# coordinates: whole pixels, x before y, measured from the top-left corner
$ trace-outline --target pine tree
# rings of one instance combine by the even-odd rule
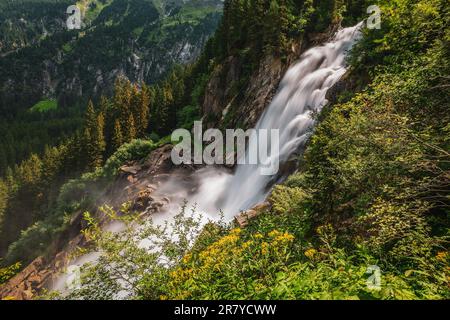
[[[88,107],[86,112],[85,121],[84,142],[85,140],[87,151],[87,165],[89,169],[94,169],[101,166],[103,162],[103,157],[105,150],[106,146],[104,132],[105,122],[103,112],[101,112],[97,115],[94,108],[92,101],[89,101]]]
[[[92,101],[90,100],[89,100],[85,115],[85,126],[88,130],[92,130],[96,125],[96,121],[97,123],[95,108]]]
[[[143,84],[142,87],[139,97],[138,117],[140,121],[138,128],[138,136],[140,137],[144,136],[147,130],[149,121],[149,112],[151,97],[151,93],[150,89],[147,85]]]
[[[62,153],[64,146],[60,147],[52,147],[46,146],[44,152],[42,163],[42,169],[41,186],[44,192],[49,188],[57,175],[58,175],[61,163],[62,157]]]
[[[104,116],[102,112],[100,112],[97,117],[96,121],[97,125],[92,137],[93,141],[93,145],[95,146],[95,151],[92,163],[93,167],[100,167],[103,163],[103,157],[106,147],[105,137],[104,133],[105,123]]]
[[[112,145],[113,151],[117,150],[123,143],[123,136],[120,121],[117,119],[116,119],[114,124],[114,128],[112,136]]]
[[[151,111],[152,127],[156,133],[160,134],[164,134],[166,131],[168,121],[169,113],[168,106],[169,98],[171,101],[171,95],[166,88],[159,86],[155,86],[155,100],[154,105]]]
[[[2,225],[3,219],[7,205],[8,201],[8,190],[7,185],[2,178],[1,180],[0,178],[0,226]],[[1,230],[1,226],[0,228]]]
[[[133,114],[130,113],[126,124],[126,129],[125,142],[129,142],[135,138],[136,138],[136,129],[135,122]]]

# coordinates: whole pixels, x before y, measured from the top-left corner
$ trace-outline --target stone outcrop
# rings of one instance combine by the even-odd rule
[[[249,128],[254,126],[257,120],[270,102],[278,87],[281,78],[292,60],[299,57],[298,46],[294,46],[290,61],[283,61],[278,58],[267,56],[261,63],[259,67],[249,79],[247,87],[238,89],[246,91],[244,93],[236,90],[235,88],[242,76],[241,63],[239,59],[235,57],[228,58],[223,64],[216,67],[207,85],[202,105],[202,113],[207,127],[218,127],[225,126],[228,128],[232,128],[239,124],[240,127]]]
[[[251,209],[241,212],[239,215],[235,216],[235,221],[238,225],[238,226],[242,228],[247,226],[250,220],[256,217],[266,210],[270,208],[270,203],[268,202],[265,202],[258,204],[251,208]]]
[[[0,299],[26,300],[33,299],[36,295],[36,294],[41,292],[56,279],[57,273],[65,267],[71,256],[71,254],[76,248],[85,244],[85,241],[81,233],[68,243],[63,251],[59,252],[54,258],[50,259],[41,256],[32,261],[28,266],[16,275],[5,284],[0,287]]]

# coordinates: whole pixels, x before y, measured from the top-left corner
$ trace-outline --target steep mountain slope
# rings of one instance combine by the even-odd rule
[[[2,27],[4,30],[2,44],[3,57],[0,61],[0,110],[7,110],[11,112],[19,107],[29,108],[42,99],[57,99],[60,106],[72,105],[82,97],[98,96],[102,93],[109,93],[116,76],[123,73],[133,81],[152,83],[166,74],[173,64],[191,62],[199,53],[206,41],[216,28],[221,10],[221,1],[167,1],[155,2],[148,0],[130,0],[128,1],[85,1],[81,3],[84,9],[84,29],[72,31],[66,30],[65,22],[67,1],[37,3],[24,1],[4,6]],[[40,10],[32,10],[35,6]]]
[[[73,4],[73,1],[61,0],[58,1],[50,0],[35,1],[31,0],[20,0],[16,1],[8,0],[0,1],[0,56],[3,57],[21,48],[35,44],[40,40],[64,29],[65,25],[64,13],[69,5]]]
[[[150,84],[164,78],[175,65],[192,63],[200,53],[207,40],[213,33],[221,16],[222,4],[220,0],[164,1],[136,0],[118,1],[78,1],[82,14],[83,29],[68,31],[66,24],[66,9],[73,2],[64,0],[52,1],[23,0],[19,1],[5,1],[0,4],[0,133],[4,138],[0,143],[0,175],[4,174],[7,168],[14,166],[34,152],[40,154],[44,151],[45,145],[56,145],[80,127],[81,115],[89,99],[98,100],[102,94],[110,96],[116,77],[122,74],[137,84],[144,82]]]

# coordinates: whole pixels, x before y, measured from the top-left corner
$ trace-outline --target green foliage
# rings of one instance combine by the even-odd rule
[[[369,253],[363,245],[350,251],[338,245],[337,235],[331,225],[324,225],[316,229],[317,238],[314,244],[304,242],[285,229],[293,230],[301,226],[287,223],[298,217],[292,213],[277,214],[264,213],[246,229],[231,228],[222,223],[208,224],[200,229],[200,216],[191,217],[184,207],[169,225],[155,227],[150,220],[139,220],[138,213],[130,212],[130,204],[124,204],[118,213],[108,206],[100,208],[111,219],[121,221],[124,226],[121,232],[114,233],[102,230],[94,218],[86,213],[85,218],[90,226],[83,232],[90,243],[89,249],[101,252],[97,262],[83,267],[81,288],[72,291],[65,299],[118,299],[118,292],[126,292],[126,299],[437,299],[445,297],[448,293],[432,282],[424,282],[420,272],[411,270],[402,274]],[[366,272],[370,265],[378,265],[381,269],[380,288],[374,288],[367,285],[370,274]],[[450,260],[447,253],[441,253],[433,260],[434,266],[445,266]],[[275,230],[270,222],[279,222],[280,215],[287,218],[286,223],[277,223]]]
[[[19,262],[16,263],[7,267],[1,268],[0,269],[0,285],[4,283],[14,276],[19,271],[21,267],[21,263]],[[1,263],[1,259],[0,261]]]
[[[104,176],[108,177],[112,177],[116,174],[119,167],[124,164],[128,161],[133,160],[142,159],[149,155],[149,154],[156,146],[152,141],[148,140],[135,139],[129,143],[123,145],[107,160],[104,166],[102,171]]]
[[[3,218],[4,213],[7,206],[8,198],[8,190],[7,186],[4,181],[0,179],[0,225],[2,224]]]
[[[72,216],[92,206],[93,201],[102,195],[102,190],[106,187],[108,182],[116,175],[119,167],[128,161],[135,160],[139,160],[145,157],[157,146],[150,141],[136,139],[122,146],[108,159],[103,167],[99,168],[92,172],[83,174],[80,178],[70,180],[63,184],[55,195],[55,199],[47,210],[46,215],[29,226],[24,226],[17,239],[8,246],[8,250],[5,256],[5,260],[11,263],[17,261],[21,261],[28,262],[39,255],[46,254],[50,248],[49,245],[53,240],[65,230]],[[4,226],[11,226],[10,222]]]
[[[200,230],[200,222],[199,217],[193,217],[183,209],[174,218],[172,223],[161,226],[153,225],[151,219],[146,221],[139,220],[134,212],[131,212],[129,204],[124,204],[118,213],[106,205],[99,209],[112,220],[120,221],[123,225],[123,231],[118,233],[106,232],[100,228],[97,220],[92,217],[89,213],[85,213],[85,218],[89,226],[82,232],[89,241],[89,249],[97,251],[101,253],[98,263],[84,265],[82,271],[81,288],[75,290],[66,298],[73,299],[116,299],[119,292],[125,292],[127,299],[145,298],[156,299],[164,292],[164,287],[169,275],[169,271],[184,255]],[[135,228],[137,222],[140,226],[139,230]],[[124,255],[128,259],[123,259]],[[142,246],[144,240],[145,246]]]
[[[449,220],[450,120],[448,111],[449,91],[448,5],[442,0],[381,0],[382,26],[381,30],[364,30],[364,37],[351,54],[351,73],[345,78],[351,88],[361,88],[362,92],[346,91],[337,96],[338,103],[325,109],[301,159],[299,170],[282,185],[274,188],[269,199],[271,207],[265,210],[244,229],[210,223],[203,227],[198,219],[186,214],[185,206],[171,224],[160,227],[139,219],[139,212],[131,212],[129,203],[116,211],[106,206],[101,209],[103,214],[122,223],[124,231],[114,233],[102,230],[98,221],[89,214],[84,215],[89,227],[83,231],[91,249],[101,253],[97,263],[84,266],[81,288],[65,298],[116,299],[122,291],[131,299],[449,299]],[[44,158],[33,155],[0,180],[0,212],[6,208],[3,225],[18,225],[6,239],[10,241],[24,227],[31,226],[9,247],[7,261],[17,261],[44,252],[49,241],[61,230],[71,213],[86,209],[87,204],[124,163],[144,157],[159,144],[133,137],[164,136],[176,125],[188,128],[200,114],[202,97],[213,70],[231,56],[240,55],[246,72],[232,90],[240,90],[263,55],[272,54],[282,57],[289,45],[307,32],[321,32],[342,20],[346,24],[359,21],[367,5],[367,1],[299,1],[230,0],[224,2],[224,17],[218,31],[196,64],[185,69],[176,68],[159,84],[140,88],[123,79],[117,80],[114,98],[101,100],[99,106],[89,105],[84,130],[79,133],[81,144],[75,138],[59,148],[46,150]],[[39,209],[47,203],[45,190],[60,186],[57,177],[62,166],[69,164],[83,172],[88,166],[97,169],[63,185],[51,214],[40,220]],[[187,9],[183,14],[169,17],[159,32],[166,34],[167,30],[185,22],[194,23],[198,16]],[[367,286],[367,268],[374,264],[382,270],[380,288]],[[150,32],[144,41],[155,42],[156,33]],[[72,160],[69,155],[82,153],[88,150],[86,159],[79,156]],[[147,32],[131,25],[137,37]],[[107,24],[113,11],[100,18]],[[12,213],[13,205],[21,209],[16,217]],[[111,155],[102,168],[101,161]],[[31,217],[22,213],[32,211]]]
[[[50,110],[54,110],[57,109],[57,101],[53,100],[43,100],[35,104],[31,109],[30,107],[30,112],[39,112],[41,113],[46,112]]]
[[[270,197],[271,208],[264,211],[244,229],[207,225],[194,244],[175,251],[177,256],[163,271],[135,276],[129,288],[132,298],[189,299],[449,299],[449,256],[448,249],[449,219],[450,121],[448,112],[449,88],[448,7],[443,1],[400,0],[396,1],[378,1],[382,8],[382,28],[378,30],[364,30],[364,37],[351,54],[352,73],[345,80],[354,87],[363,88],[361,92],[344,92],[335,100],[340,102],[325,109],[302,158],[298,172],[291,176],[284,185],[275,187]],[[258,59],[255,53],[285,41],[289,42],[290,34],[275,29],[268,21],[264,32],[261,11],[281,12],[280,2],[250,1],[226,1],[221,27],[190,74],[195,79],[207,79],[213,67],[227,56],[236,54],[249,46],[252,59]],[[291,15],[305,18],[300,24],[303,31],[321,31],[342,18],[347,23],[358,19],[368,3],[364,1],[333,1],[327,2],[305,1],[300,8],[289,3],[281,18]],[[110,299],[119,288],[116,282],[99,281],[99,276],[113,278],[108,270],[100,265],[101,273],[89,273],[86,283],[110,283]],[[377,265],[381,271],[380,288],[368,287],[368,266]],[[119,253],[124,247],[113,245],[107,256],[120,257],[113,263],[126,264]],[[138,266],[139,256],[146,257],[149,252],[140,252],[132,261]],[[250,7],[253,14],[247,19],[240,19]],[[299,35],[299,30],[286,27],[291,33]],[[144,263],[134,270],[142,270],[148,265]]]

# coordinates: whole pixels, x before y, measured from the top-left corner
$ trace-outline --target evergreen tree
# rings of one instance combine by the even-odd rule
[[[152,128],[159,134],[163,134],[166,132],[169,116],[169,107],[168,103],[172,100],[172,96],[165,84],[164,87],[156,86],[155,91],[155,99],[154,106],[152,109],[151,117],[152,121]]]
[[[3,218],[4,216],[8,201],[8,190],[7,185],[2,178],[1,180],[0,178],[0,227],[2,224]]]
[[[97,120],[96,118],[97,118],[94,105],[92,101],[90,100],[89,100],[85,115],[85,127],[89,130],[93,130],[93,128],[95,128]]]
[[[125,142],[129,142],[134,139],[136,138],[136,127],[134,118],[133,114],[130,113],[127,121],[125,129],[126,129]]]
[[[120,121],[117,119],[116,119],[114,124],[114,128],[112,136],[112,142],[113,150],[117,150],[123,143],[123,136]]]
[[[279,54],[283,52],[285,48],[286,44],[286,39],[285,32],[287,29],[287,15],[286,6],[283,0],[271,0],[268,12],[264,24],[264,38],[265,50],[269,53]]]
[[[151,91],[149,87],[143,83],[142,88],[139,97],[138,113],[137,114],[139,119],[139,123],[137,131],[138,136],[140,137],[144,136],[147,130],[149,121],[149,112],[151,97]]]

